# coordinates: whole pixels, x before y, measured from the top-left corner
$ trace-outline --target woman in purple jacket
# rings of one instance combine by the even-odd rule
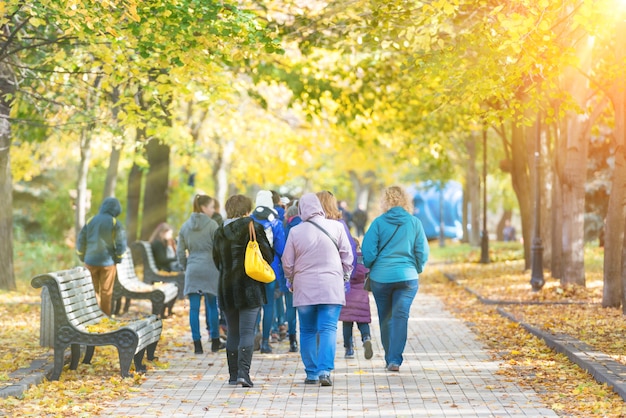
[[[314,193],[306,193],[299,201],[299,211],[302,222],[290,231],[282,258],[285,277],[290,281],[293,292],[293,306],[297,308],[300,324],[300,351],[306,374],[305,384],[319,384],[323,386],[332,386],[331,372],[334,368],[336,345],[337,324],[341,309],[345,302],[344,282],[343,277],[351,273],[353,258],[348,237],[342,224],[333,220],[326,219],[320,201]]]

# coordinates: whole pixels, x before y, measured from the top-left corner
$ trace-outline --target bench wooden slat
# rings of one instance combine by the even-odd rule
[[[112,331],[101,333],[87,331],[87,326],[98,323],[106,316],[98,306],[89,271],[82,266],[73,269],[39,275],[32,279],[31,284],[34,288],[46,287],[54,309],[54,368],[50,380],[58,380],[63,368],[65,350],[71,346],[72,357],[70,368],[77,368],[80,350],[75,349],[79,344],[88,346],[83,363],[90,362],[94,352],[93,347],[103,345],[115,345],[118,351],[121,375],[127,378],[133,359],[136,371],[146,371],[143,362],[144,351],[148,353],[148,358],[152,359],[162,331],[162,321],[155,315],[129,322],[113,320]]]
[[[116,281],[115,280],[113,295],[113,313],[118,314],[121,307],[121,298],[125,296],[126,300],[124,308],[124,312],[128,311],[130,300],[135,299],[147,299],[151,301],[152,305],[152,313],[165,318],[166,310],[171,314],[178,295],[178,286],[174,283],[169,283],[162,286],[156,286],[142,282],[136,275],[134,266],[130,252],[127,252],[121,263],[118,265]]]

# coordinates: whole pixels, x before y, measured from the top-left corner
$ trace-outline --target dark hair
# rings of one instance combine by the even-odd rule
[[[215,200],[208,195],[204,195],[196,194],[194,198],[193,205],[193,212],[198,213],[202,213],[202,207],[210,204],[212,200]]]
[[[274,205],[276,205],[280,203],[280,194],[277,192],[273,190],[271,190],[272,196],[272,200]]]
[[[252,200],[246,196],[238,194],[230,197],[225,203],[225,207],[227,218],[231,219],[238,218],[244,216],[248,214],[252,211]]]

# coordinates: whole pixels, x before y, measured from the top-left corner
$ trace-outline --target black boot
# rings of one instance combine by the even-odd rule
[[[295,334],[290,334],[289,337],[290,347],[289,352],[298,352],[298,345],[297,341],[296,336]]]
[[[227,357],[229,373],[229,385],[237,385],[238,381],[238,351],[234,350],[227,350]]]
[[[253,351],[253,346],[247,347],[239,348],[238,355],[238,373],[237,384],[241,384],[243,388],[244,387],[253,387],[253,383],[250,378],[249,374]]]
[[[225,346],[221,341],[219,338],[215,338],[211,340],[211,351],[215,353],[216,352],[217,352],[221,349],[225,348]]]
[[[194,353],[197,354],[203,354],[203,350],[201,340],[197,340],[195,341],[194,342]]]

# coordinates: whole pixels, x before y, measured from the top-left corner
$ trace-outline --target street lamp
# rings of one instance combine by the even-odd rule
[[[480,263],[486,264],[490,263],[489,254],[489,239],[487,229],[487,128],[485,124],[483,127],[483,226],[481,234],[481,256]]]
[[[543,269],[543,249],[542,240],[540,234],[540,213],[541,205],[540,180],[541,175],[540,166],[540,149],[541,143],[540,139],[541,135],[540,114],[538,112],[536,126],[536,138],[534,158],[535,170],[535,178],[534,227],[534,234],[531,249],[531,278],[530,283],[534,292],[541,290],[545,283]]]

